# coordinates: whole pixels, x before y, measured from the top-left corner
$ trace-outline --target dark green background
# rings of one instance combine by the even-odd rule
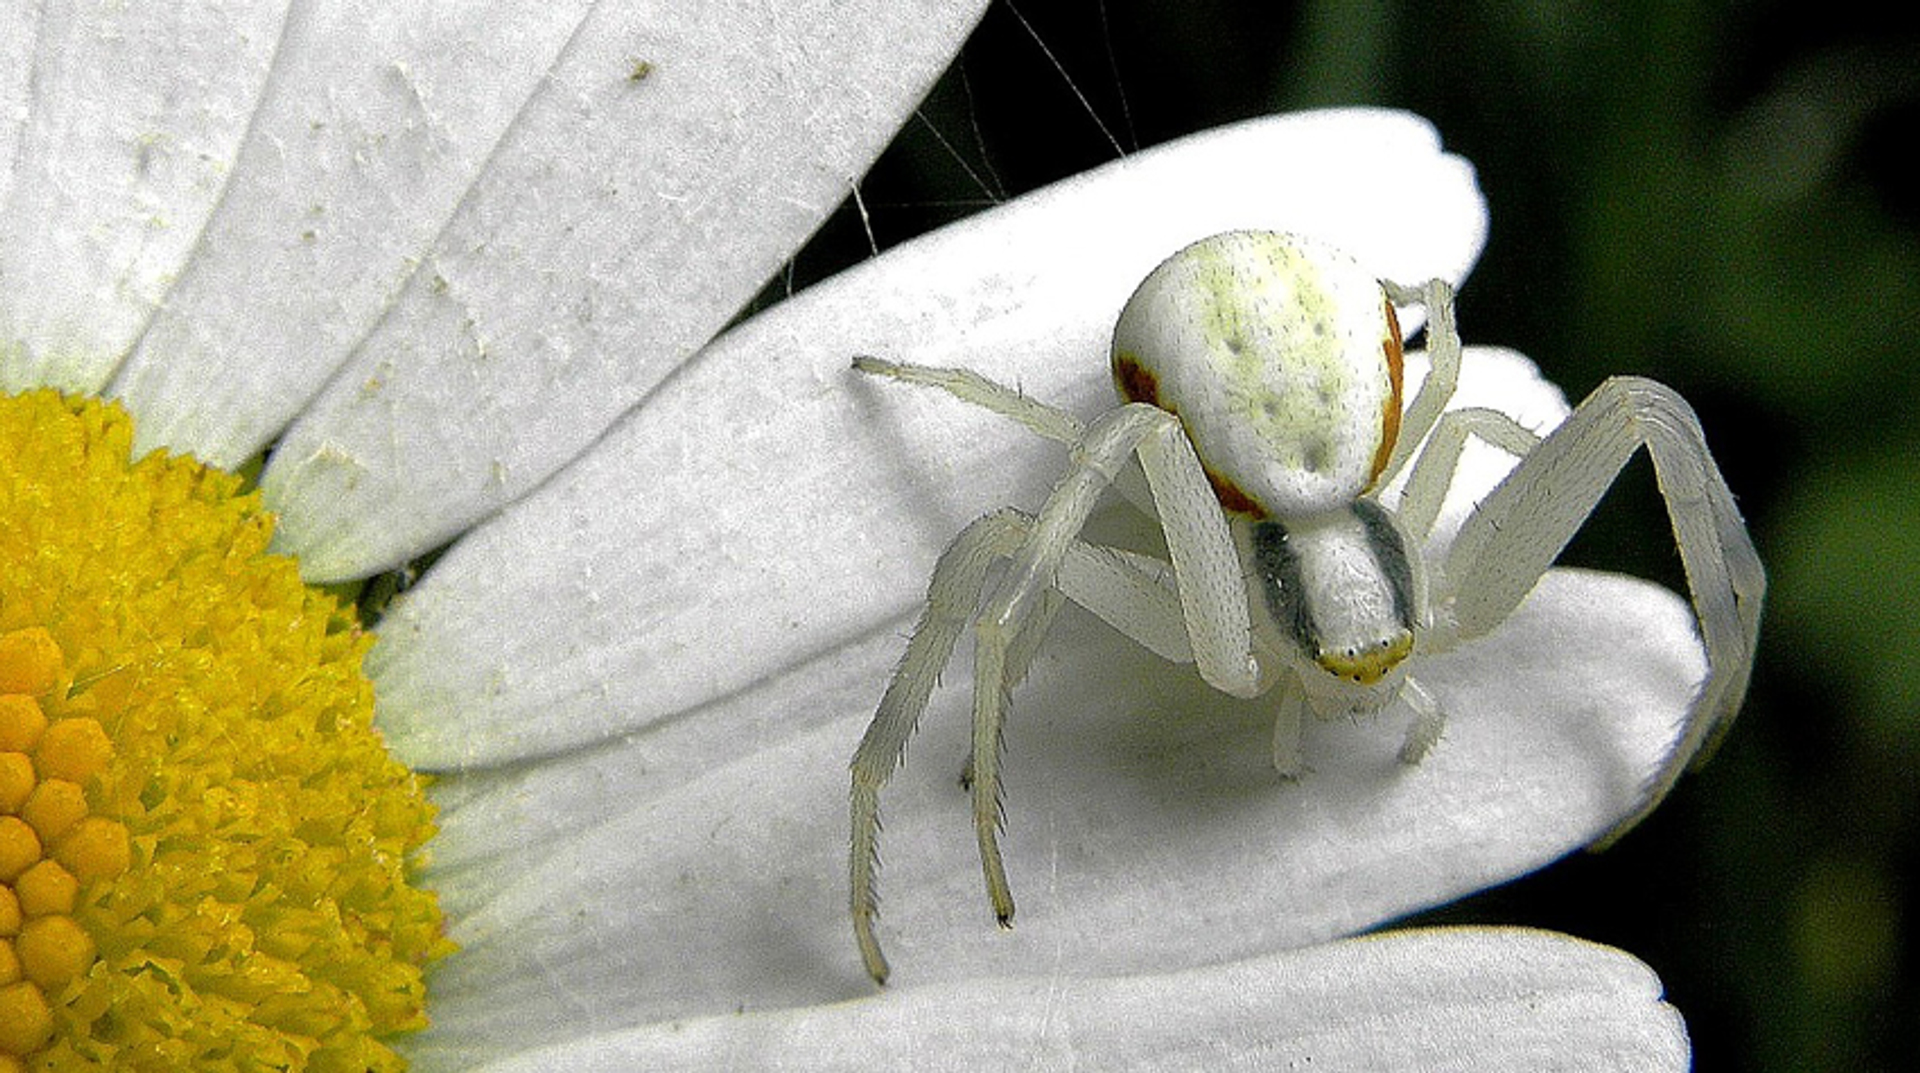
[[[1700,1070],[1908,1069],[1920,1005],[1907,878],[1920,862],[1920,650],[1915,641],[1920,545],[1920,428],[1913,417],[1920,381],[1905,322],[1920,305],[1920,183],[1894,160],[1920,129],[1920,15],[1858,0],[1822,3],[1262,3],[1246,0],[1031,0],[992,8],[961,58],[861,189],[880,247],[1116,156],[1094,115],[1127,151],[1240,118],[1311,105],[1376,102],[1424,113],[1477,168],[1493,215],[1490,246],[1459,302],[1466,338],[1522,348],[1576,399],[1613,371],[1653,375],[1693,401],[1769,568],[1772,583],[1760,657],[1742,722],[1720,755],[1615,850],[1576,858],[1423,919],[1520,923],[1557,929],[1628,950],[1654,966],[1688,1021]],[[1649,472],[1636,461],[1567,558],[1683,584]],[[838,215],[775,289],[802,285],[869,254],[858,214]],[[1035,41],[1035,34],[1070,75],[1072,89]]]

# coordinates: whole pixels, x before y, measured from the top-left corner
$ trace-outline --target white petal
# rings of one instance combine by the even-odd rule
[[[238,158],[236,174],[195,255],[112,388],[139,417],[137,451],[164,445],[228,468],[245,460],[281,431],[396,300],[405,283],[582,22],[586,1],[521,0],[517,3],[459,4],[327,3],[300,7],[274,59],[273,77]]]
[[[1112,404],[1105,353],[1112,322],[1126,296],[1154,263],[1187,240],[1232,226],[1315,230],[1394,278],[1458,277],[1480,249],[1486,217],[1468,165],[1442,153],[1428,125],[1405,114],[1359,111],[1281,117],[1223,129],[1128,159],[904,246],[814,289],[728,334],[573,467],[510,512],[467,535],[390,619],[369,666],[379,683],[384,727],[410,763],[441,768],[535,756],[658,723],[902,617],[921,600],[932,560],[963,523],[1002,503],[1036,504],[1059,472],[1061,452],[1007,422],[936,394],[863,379],[848,368],[852,353],[971,367],[1085,414]]]
[[[541,482],[714,335],[844,196],[951,57],[984,1],[902,3],[892,0],[791,0],[781,3],[601,3],[586,13],[411,276],[348,363],[283,438],[261,482],[268,502],[283,514],[275,546],[300,556],[307,577],[329,579],[369,573],[432,547]]]
[[[966,797],[955,784],[967,747],[965,685],[942,689],[883,800],[882,934],[900,986],[1021,974],[1085,975],[1174,970],[1323,942],[1528,872],[1589,841],[1637,804],[1641,786],[1670,746],[1704,670],[1687,605],[1661,587],[1613,575],[1555,570],[1502,630],[1455,653],[1421,663],[1422,680],[1453,715],[1443,742],[1416,768],[1395,759],[1407,715],[1309,727],[1307,776],[1286,784],[1270,768],[1271,701],[1232,701],[1075,611],[1064,616],[1015,704],[1007,735],[1009,873],[1019,908],[1016,931],[996,930],[984,896]],[[446,899],[459,951],[436,972],[432,1043],[486,1047],[529,1044],[664,1020],[850,999],[870,994],[847,921],[846,763],[900,644],[884,632],[626,740],[514,771],[450,777],[432,881]]]
[[[98,391],[135,342],[201,235],[205,220],[222,195],[280,37],[285,2],[165,4],[51,3],[8,7],[0,41],[0,205],[0,391],[45,383],[72,391]]]
[[[0,21],[0,205],[4,205],[16,176],[17,158],[29,110],[28,102],[32,81],[34,52],[39,34],[41,10]]]
[[[1077,980],[1032,977],[907,989],[836,1006],[700,1018],[592,1038],[481,1064],[482,1073],[653,1070],[1155,1070],[1287,1069],[1460,1071],[1685,1070],[1690,1054],[1679,1012],[1661,1001],[1660,981],[1645,965],[1618,951],[1553,934],[1515,929],[1441,929],[1404,932],[1188,971]],[[430,1055],[423,1067],[453,1066]]]

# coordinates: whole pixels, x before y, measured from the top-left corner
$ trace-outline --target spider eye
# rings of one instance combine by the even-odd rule
[[[1379,681],[1411,653],[1413,645],[1413,634],[1406,630],[1398,630],[1394,634],[1363,646],[1350,645],[1340,649],[1320,649],[1315,655],[1315,662],[1329,673],[1357,684],[1369,685]]]

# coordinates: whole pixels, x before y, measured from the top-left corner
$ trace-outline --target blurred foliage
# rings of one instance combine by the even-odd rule
[[[1366,0],[1287,4],[1237,0],[1002,0],[861,191],[774,289],[794,288],[922,231],[1140,147],[1247,116],[1316,105],[1374,102],[1424,113],[1477,168],[1492,211],[1491,245],[1460,301],[1466,336],[1525,349],[1576,398],[1615,371],[1654,375],[1694,402],[1769,566],[1773,586],[1753,688],[1741,724],[1717,759],[1613,851],[1577,857],[1424,920],[1534,923],[1621,947],[1650,962],[1689,1021],[1699,1069],[1909,1069],[1905,1036],[1920,1020],[1920,963],[1909,880],[1920,859],[1920,652],[1909,630],[1920,602],[1920,428],[1914,421],[1920,379],[1901,316],[1920,305],[1920,185],[1897,158],[1920,128],[1920,8],[1863,3],[1472,0],[1446,5]],[[1639,462],[1568,553],[1573,560],[1683,583],[1652,482]]]

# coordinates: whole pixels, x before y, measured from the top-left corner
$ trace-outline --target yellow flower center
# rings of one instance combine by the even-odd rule
[[[435,896],[407,882],[434,824],[421,780],[389,756],[372,725],[372,688],[359,669],[372,639],[332,597],[302,584],[292,559],[264,554],[273,522],[237,477],[161,451],[130,463],[131,421],[117,406],[43,391],[0,397],[0,1070],[398,1070],[405,1066],[386,1041],[425,1024],[424,967],[449,950]]]

